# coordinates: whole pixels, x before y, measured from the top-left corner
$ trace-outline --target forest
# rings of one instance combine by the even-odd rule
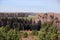
[[[23,17],[19,19],[17,17],[15,18],[11,18],[11,19],[7,17],[1,18],[0,19],[0,40],[60,40],[60,30],[58,29],[59,25],[59,21],[57,17],[55,18],[54,19],[54,15],[50,15],[51,21],[49,22],[48,23],[47,18],[48,14],[43,14],[46,16],[42,16],[38,15],[41,17],[42,17],[43,21],[45,17],[46,21],[45,23],[44,21],[43,25],[40,19],[36,24],[34,20],[33,22],[32,19],[28,20],[27,18],[23,18]]]
[[[34,23],[36,22],[31,20],[33,19],[28,20],[26,17],[26,19],[22,18],[20,19],[16,18],[8,19],[7,17],[5,18],[0,19],[0,27],[8,25],[10,28],[14,29],[15,28],[19,30],[40,30],[41,25],[41,21],[37,22],[39,23]]]

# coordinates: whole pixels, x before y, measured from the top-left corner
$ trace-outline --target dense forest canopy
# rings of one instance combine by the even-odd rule
[[[41,21],[40,21],[36,24],[34,21],[33,23],[31,18],[29,21],[26,17],[26,19],[22,18],[20,19],[16,18],[8,19],[7,17],[5,18],[0,19],[0,27],[3,26],[4,26],[8,25],[9,27],[15,29],[13,28],[18,28],[20,30],[40,30],[41,25]]]

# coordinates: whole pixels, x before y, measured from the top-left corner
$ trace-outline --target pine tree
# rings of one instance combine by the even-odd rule
[[[41,28],[41,29],[38,36],[38,40],[58,40],[58,36],[56,26],[55,26],[50,23],[46,23],[48,24]]]

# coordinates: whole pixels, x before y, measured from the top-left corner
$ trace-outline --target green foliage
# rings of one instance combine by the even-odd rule
[[[1,28],[0,26],[0,31],[4,32],[8,32],[10,29],[6,26],[4,27],[3,25]]]
[[[28,33],[26,31],[24,34],[24,38],[28,37]]]
[[[45,26],[41,28],[41,29],[38,36],[38,40],[58,40],[58,35],[57,31],[56,26],[53,25],[49,23],[48,23],[46,24],[45,25]]]
[[[38,34],[39,33],[35,30],[33,30],[32,33],[33,36],[37,36]]]
[[[6,34],[2,26],[0,29],[0,40],[6,40]]]
[[[60,35],[60,29],[58,32],[58,35]]]
[[[12,28],[7,34],[7,40],[20,40],[20,35],[19,31],[14,30],[16,29],[12,30]]]
[[[42,28],[39,33],[38,38],[38,40],[45,40],[45,37],[46,33],[45,29]]]
[[[9,28],[7,26],[5,27],[0,27],[0,39],[2,40],[6,40],[7,33]]]
[[[5,27],[0,27],[0,40],[20,40],[20,32],[14,29],[9,29],[9,27],[7,26]]]

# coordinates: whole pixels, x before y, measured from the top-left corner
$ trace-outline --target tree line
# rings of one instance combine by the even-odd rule
[[[38,21],[40,22],[36,23],[34,23],[36,22],[31,20],[33,19],[28,20],[27,17],[25,20],[23,17],[19,19],[17,18],[19,17],[13,18],[14,17],[10,18],[6,17],[4,18],[0,18],[0,27],[3,26],[4,26],[8,25],[9,27],[14,29],[15,28],[21,30],[40,30],[42,22],[41,21],[41,20]],[[54,14],[49,16],[51,20],[52,24],[53,23],[55,22],[58,27],[59,25],[59,21],[58,17],[55,17],[54,19]],[[45,19],[47,23],[48,19],[48,14],[46,12],[43,16],[39,15],[37,15],[41,18],[40,19],[42,19],[43,23]]]
[[[40,21],[37,23],[34,22],[36,21],[32,22],[32,19],[28,20],[26,17],[26,19],[22,18],[20,19],[16,18],[8,19],[8,17],[6,17],[1,19],[0,20],[0,27],[8,25],[9,27],[13,29],[24,30],[40,30],[41,25],[41,21]]]

